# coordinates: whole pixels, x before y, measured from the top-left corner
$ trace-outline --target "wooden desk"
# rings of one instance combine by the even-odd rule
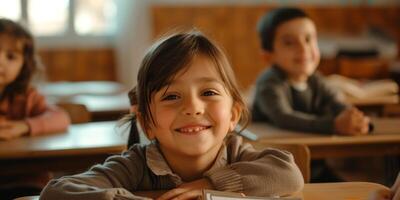
[[[75,103],[85,105],[91,114],[92,121],[108,121],[120,119],[125,114],[129,112],[130,104],[127,96],[128,92],[128,89],[120,83],[108,81],[83,81],[81,82],[60,82],[48,83],[39,87],[39,89],[46,97],[48,101],[54,104],[61,103]]]
[[[390,189],[383,185],[374,183],[366,182],[343,182],[339,183],[321,183],[307,184],[306,183],[301,195],[297,195],[305,200],[367,200],[371,193],[376,190],[386,190]]]
[[[354,105],[358,107],[363,107],[374,106],[379,107],[377,106],[383,107],[386,105],[395,105],[399,103],[399,95],[395,94],[391,94],[393,95],[379,96],[367,99],[362,99],[350,98],[350,96],[347,100],[349,104]]]
[[[305,200],[368,200],[369,195],[374,191],[379,190],[386,190],[390,189],[380,184],[365,182],[344,182],[342,183],[315,183],[305,184],[304,189],[293,197],[301,198]],[[166,191],[152,191],[150,192],[136,192],[135,194],[152,198],[158,197]],[[39,199],[39,196],[28,196],[15,199],[18,200],[34,200]]]
[[[22,172],[33,171],[84,170],[96,163],[101,162],[107,157],[112,154],[118,154],[126,148],[127,139],[128,133],[123,133],[125,128],[117,129],[116,122],[101,122],[72,125],[67,132],[58,134],[33,137],[24,137],[9,141],[0,141],[0,174],[9,174]]]
[[[105,95],[100,96],[94,95],[78,95],[69,99],[68,102],[73,103],[82,104],[86,106],[90,113],[93,121],[104,121],[117,120],[124,116],[125,114],[129,113],[130,106],[129,99],[127,93],[122,93],[114,95],[104,96]]]
[[[79,82],[49,82],[39,86],[39,89],[45,96],[59,98],[67,98],[78,95],[111,95],[123,93],[127,92],[129,90],[125,86],[117,82],[107,81],[81,81]]]
[[[376,118],[372,120],[375,126],[375,131],[371,134],[363,136],[349,136],[327,135],[323,135],[315,133],[295,132],[276,128],[265,123],[257,123],[251,124],[247,129],[254,134],[244,132],[243,135],[249,135],[254,141],[252,142],[263,143],[294,144],[303,144],[309,147],[312,159],[340,157],[365,156],[399,155],[400,155],[400,118]]]
[[[399,117],[400,115],[399,108],[399,96],[397,95],[392,95],[394,96],[382,97],[378,97],[373,99],[378,99],[377,102],[369,101],[364,102],[361,100],[350,104],[354,105],[363,112],[370,116],[389,117]]]

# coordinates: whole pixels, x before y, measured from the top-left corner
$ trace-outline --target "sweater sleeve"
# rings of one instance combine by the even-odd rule
[[[51,180],[43,190],[40,196],[41,200],[53,199],[64,200],[108,200],[147,199],[147,198],[134,195],[130,192],[135,190],[142,179],[144,168],[145,159],[136,152],[130,150],[119,156],[113,156],[107,159],[103,165],[96,165],[86,172],[71,176],[67,176],[57,179]]]
[[[206,172],[205,175],[211,182],[216,189],[223,191],[242,192],[247,195],[256,196],[283,196],[292,194],[302,189],[304,182],[301,172],[295,163],[292,155],[288,152],[278,150],[269,148],[262,151],[257,151],[249,144],[242,144],[242,137],[234,136],[227,139],[228,151],[229,165]]]
[[[26,104],[27,114],[28,118],[26,120],[29,126],[30,130],[29,134],[33,136],[52,133],[64,131],[69,127],[70,121],[68,114],[63,110],[55,106],[47,104],[44,96],[40,94],[34,89],[30,89],[27,96],[27,106]]]
[[[322,99],[321,100],[325,106],[327,110],[326,112],[329,112],[336,116],[345,109],[351,105],[349,105],[345,103],[344,102],[343,96],[340,96],[338,92],[328,84],[322,76],[316,73],[315,78],[315,85],[317,85],[318,91],[319,92]]]
[[[334,127],[334,117],[331,115],[326,115],[320,116],[313,114],[297,111],[293,109],[290,103],[288,94],[284,85],[280,83],[270,82],[268,83],[263,83],[258,85],[257,90],[257,97],[255,101],[260,112],[267,116],[272,122],[279,127],[293,130],[311,132],[315,132],[328,134],[333,133]]]

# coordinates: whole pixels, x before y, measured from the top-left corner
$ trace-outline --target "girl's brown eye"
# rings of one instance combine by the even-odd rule
[[[293,42],[288,40],[287,40],[282,43],[286,46],[292,46],[293,44]]]
[[[176,100],[180,97],[177,95],[168,95],[162,98],[163,102],[164,101]]]
[[[309,35],[307,35],[305,39],[306,42],[309,43],[311,42],[311,36]]]
[[[12,54],[8,54],[7,57],[9,60],[12,60],[16,57]]]
[[[9,52],[11,53],[7,53],[7,59],[10,60],[15,60],[17,57],[18,56],[17,53],[15,53]]]
[[[203,94],[203,96],[212,96],[217,95],[217,93],[211,90],[207,90],[209,91],[205,91]]]

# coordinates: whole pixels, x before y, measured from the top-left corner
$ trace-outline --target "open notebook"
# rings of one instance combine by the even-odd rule
[[[347,102],[357,105],[380,104],[394,104],[399,102],[399,98],[398,95],[399,91],[399,87],[396,82],[390,79],[375,80],[371,81],[363,82],[353,79],[349,78],[339,75],[331,75],[327,77],[327,82],[334,87],[338,89],[344,94]]]

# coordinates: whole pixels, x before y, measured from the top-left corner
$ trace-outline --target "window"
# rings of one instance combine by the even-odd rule
[[[16,21],[20,20],[21,12],[21,8],[20,1],[14,1],[4,0],[0,0],[0,17],[3,17]]]
[[[68,16],[69,0],[56,0],[58,1],[50,0],[29,0],[27,8],[28,14],[28,25],[33,33],[38,36],[64,34],[67,30],[68,20]]]
[[[74,23],[75,30],[79,35],[92,34],[111,34],[115,32],[116,26],[116,13],[117,9],[114,1],[106,0],[75,0],[76,6],[76,12]]]
[[[37,37],[38,43],[47,46],[69,45],[81,45],[99,43],[108,43],[116,32],[117,8],[117,3],[122,0],[10,0],[0,0],[0,17],[5,17],[20,22],[27,27]]]

